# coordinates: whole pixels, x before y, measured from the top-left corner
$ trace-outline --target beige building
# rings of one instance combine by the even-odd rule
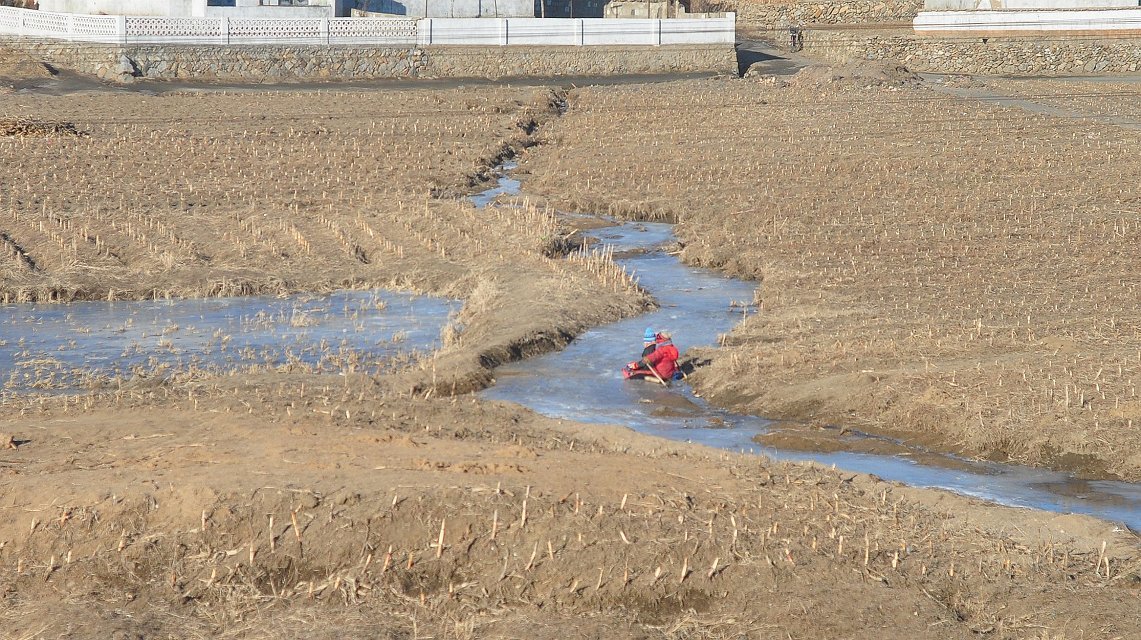
[[[677,0],[612,0],[605,4],[603,18],[621,18],[662,19],[685,16],[687,12],[685,4]]]

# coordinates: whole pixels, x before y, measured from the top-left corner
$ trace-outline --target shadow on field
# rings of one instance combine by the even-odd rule
[[[793,59],[786,53],[767,43],[757,40],[742,40],[737,43],[736,48],[738,68],[738,75],[743,76],[753,65],[758,65],[758,71],[765,74],[774,75],[791,75],[797,72],[804,65],[800,62]]]

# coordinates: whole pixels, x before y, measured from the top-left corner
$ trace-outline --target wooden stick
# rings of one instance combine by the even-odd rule
[[[530,570],[534,565],[534,561],[537,555],[538,545],[537,541],[534,545],[533,551],[531,555],[530,559],[525,568],[525,570]]]
[[[444,541],[446,525],[446,518],[442,518],[441,525],[437,542],[436,557],[438,560],[442,555],[444,545]]]
[[[667,382],[661,377],[653,366],[650,366],[647,362],[647,367],[651,372],[654,376],[663,386],[668,387],[671,385]]]
[[[708,574],[708,578],[711,579],[716,575],[718,569],[719,561],[719,557],[715,557],[714,562],[713,560],[712,566]]]

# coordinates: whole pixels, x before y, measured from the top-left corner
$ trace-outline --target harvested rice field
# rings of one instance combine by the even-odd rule
[[[860,75],[835,80],[830,70],[807,68],[787,82],[769,79],[582,90],[572,95],[569,113],[544,131],[547,140],[529,164],[529,188],[558,206],[677,221],[684,261],[760,280],[756,312],[728,334],[693,383],[717,402],[789,422],[769,438],[812,446],[830,424],[856,428],[975,456],[1064,468],[1094,477],[1141,478],[1141,322],[1141,166],[1138,131],[1101,121],[1030,113],[1022,108],[957,98],[914,81],[868,85]],[[1120,91],[1100,100],[1092,94],[1082,98],[1116,114]],[[1011,95],[1026,91],[1027,83],[1013,83]],[[992,94],[1005,85],[988,80]]]
[[[827,447],[827,424],[921,442],[935,450],[1077,470],[1085,477],[1138,479],[1138,335],[1138,133],[956,98],[913,81],[866,86],[812,70],[791,81],[755,78],[594,87],[364,88],[273,90],[11,92],[0,95],[1,342],[27,366],[0,392],[0,639],[85,638],[695,639],[700,638],[1132,638],[1141,633],[1141,542],[1119,522],[1010,507],[818,465],[785,462],[550,417],[471,393],[494,383],[497,366],[562,347],[592,327],[655,309],[656,301],[603,250],[578,253],[601,220],[559,215],[554,208],[678,223],[675,252],[687,263],[758,281],[757,297],[717,347],[688,351],[689,385],[718,405],[785,420],[767,437],[789,447]],[[438,297],[452,305],[433,350],[384,359],[327,340],[285,362],[171,369],[143,358],[129,373],[64,390],[60,369],[15,336],[46,329],[29,310],[83,302],[119,305],[242,296],[287,302],[275,314],[244,316],[237,326],[305,332],[318,324],[323,295],[357,295],[343,313],[347,333],[367,332],[365,311],[384,311],[378,290]],[[506,158],[515,158],[525,194],[479,210],[462,197],[486,188]],[[241,337],[213,334],[188,320],[137,338],[173,352],[187,333],[226,353]]]

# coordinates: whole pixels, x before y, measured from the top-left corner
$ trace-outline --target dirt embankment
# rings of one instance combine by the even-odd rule
[[[52,71],[47,65],[27,55],[0,44],[0,95],[11,93],[17,84],[29,81],[41,80],[52,76]],[[0,2],[0,6],[4,6],[3,2]]]
[[[1141,264],[1138,260],[1141,163],[1135,153],[1138,132],[1100,122],[1049,116],[942,95],[890,74],[816,72],[789,81],[761,78],[575,91],[568,114],[546,132],[555,143],[541,148],[529,159],[529,187],[560,205],[587,207],[610,201],[614,212],[678,220],[685,261],[761,281],[759,311],[734,330],[694,382],[709,398],[750,412],[814,424],[842,424],[975,455],[1132,479],[1141,478],[1141,403],[1136,387],[1141,378]]]

